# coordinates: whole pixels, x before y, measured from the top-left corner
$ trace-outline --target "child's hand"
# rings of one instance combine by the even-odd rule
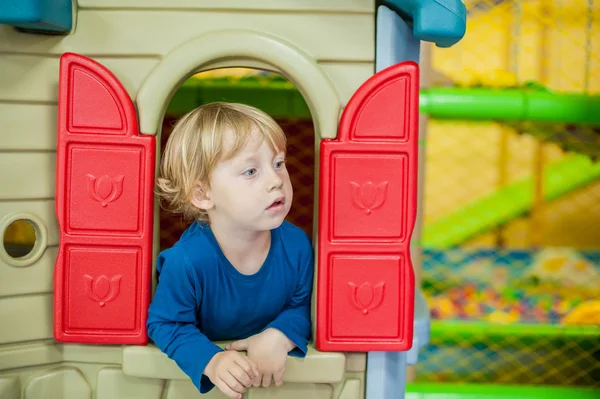
[[[243,340],[235,341],[226,348],[238,351],[246,350],[249,358],[257,363],[261,375],[254,379],[253,384],[256,387],[260,386],[262,381],[262,387],[269,387],[273,378],[275,385],[279,386],[283,384],[283,380],[288,352],[292,350],[295,346],[281,331],[273,328],[269,328],[260,333]]]
[[[246,356],[236,351],[224,351],[218,353],[213,357],[205,368],[204,373],[211,381],[216,386],[225,394],[231,398],[240,399],[247,388],[251,386],[254,379],[259,373],[256,363],[255,363]]]

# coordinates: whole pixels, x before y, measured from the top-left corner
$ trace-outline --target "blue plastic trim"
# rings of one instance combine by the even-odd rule
[[[398,13],[404,19],[411,23],[413,28],[413,33],[419,40],[431,42],[435,43],[438,47],[450,47],[455,44],[463,38],[466,32],[466,24],[467,12],[466,7],[461,0],[379,0],[379,4],[384,5]]]
[[[21,30],[55,34],[71,32],[72,26],[72,0],[0,0],[0,23],[10,25]]]

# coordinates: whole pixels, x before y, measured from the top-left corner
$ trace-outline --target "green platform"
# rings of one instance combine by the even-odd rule
[[[574,388],[547,386],[514,386],[486,384],[452,384],[436,383],[420,384],[416,383],[414,384],[408,384],[405,399],[600,399],[600,390],[596,389]]]

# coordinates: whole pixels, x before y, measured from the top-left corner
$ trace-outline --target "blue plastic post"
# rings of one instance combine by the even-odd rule
[[[413,347],[407,352],[370,352],[367,356],[366,399],[402,399],[405,397],[406,385],[406,365],[413,365],[417,363],[419,350],[429,343],[430,333],[430,317],[428,305],[420,289],[415,291],[415,309],[414,332]]]
[[[421,291],[418,287],[415,291],[415,311],[413,345],[409,352],[370,352],[367,356],[366,391],[366,399],[401,399],[405,398],[406,382],[406,366],[417,362],[419,349],[423,347],[429,342],[430,328],[430,318],[427,304]],[[377,10],[376,52],[375,63],[375,68],[377,72],[397,63],[410,60],[418,63],[420,56],[420,40],[415,36],[409,23],[395,11],[381,5]]]
[[[406,352],[369,352],[367,356],[367,370],[366,393],[366,399],[401,399],[405,397],[407,356]]]
[[[386,68],[397,63],[410,60],[418,63],[420,54],[420,40],[415,37],[412,32],[412,28],[394,11],[384,6],[380,6],[377,11],[376,53],[375,62],[376,72]]]

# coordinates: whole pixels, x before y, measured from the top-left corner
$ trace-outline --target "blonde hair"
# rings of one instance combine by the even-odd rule
[[[253,131],[258,131],[275,152],[286,151],[286,137],[280,126],[268,115],[260,110],[244,104],[216,102],[200,106],[185,115],[177,121],[167,142],[163,153],[160,174],[157,180],[158,193],[163,208],[175,213],[179,213],[186,219],[194,219],[208,222],[206,211],[193,205],[192,200],[193,192],[200,184],[204,189],[210,185],[210,176],[218,161],[230,159],[242,149]],[[230,151],[224,152],[223,139],[227,130],[231,130],[234,135],[234,142]]]

